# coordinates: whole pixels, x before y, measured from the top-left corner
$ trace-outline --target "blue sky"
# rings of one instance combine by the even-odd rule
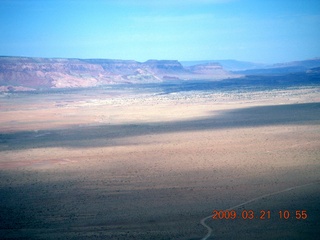
[[[0,0],[0,55],[6,56],[89,58],[130,59],[145,61],[149,59],[204,60],[233,59],[259,62],[272,63],[320,57],[320,0],[314,0],[87,0]]]

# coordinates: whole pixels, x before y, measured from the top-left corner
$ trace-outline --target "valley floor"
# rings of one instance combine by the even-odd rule
[[[202,239],[208,232],[200,223],[201,219],[212,214],[213,209],[224,210],[253,199],[287,189],[288,191],[268,196],[235,209],[240,217],[234,220],[206,220],[213,232],[209,239],[315,239],[319,236],[320,211],[319,207],[320,191],[320,98],[318,86],[302,88],[255,91],[195,91],[164,94],[155,91],[131,89],[108,89],[96,91],[43,94],[20,94],[1,96],[0,141],[0,239]],[[255,218],[251,220],[241,218],[242,210],[254,210]],[[260,219],[261,210],[270,210],[270,219]],[[296,219],[296,211],[306,211],[307,219]],[[290,211],[289,219],[280,218],[279,211]],[[299,188],[289,188],[306,185]]]

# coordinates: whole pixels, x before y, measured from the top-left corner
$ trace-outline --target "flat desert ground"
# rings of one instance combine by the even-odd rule
[[[163,94],[156,91],[129,89],[108,89],[61,93],[0,95],[0,239],[319,239],[320,229],[320,90],[317,86],[301,88],[248,91],[194,91]],[[211,215],[214,210],[226,210],[234,207],[237,214],[237,219],[205,219],[208,228],[201,224],[201,220]],[[254,214],[254,219],[246,219],[240,214],[251,210]],[[269,217],[260,220],[263,211],[269,211]],[[279,211],[289,213],[288,219],[279,216]],[[297,219],[304,210],[303,218]]]

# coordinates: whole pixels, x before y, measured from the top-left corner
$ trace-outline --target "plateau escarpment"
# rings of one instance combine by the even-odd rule
[[[226,72],[220,64],[214,63],[207,63],[205,64],[200,64],[188,67],[187,68],[189,71],[195,74],[207,76],[209,76],[209,77],[214,75],[223,77],[226,73]]]
[[[141,83],[154,83],[161,82],[165,80],[195,80],[199,79],[214,80],[219,80],[237,76],[226,71],[218,64],[206,64],[202,66],[198,65],[193,68],[191,67],[184,68],[179,61],[171,60],[149,60],[143,63],[132,60],[92,59],[70,59],[48,58],[7,57],[0,57],[0,91],[22,91],[57,88],[72,88],[91,87],[110,84],[121,84],[128,83],[132,84]]]

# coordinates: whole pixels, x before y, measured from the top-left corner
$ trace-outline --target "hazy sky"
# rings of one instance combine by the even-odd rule
[[[132,59],[142,61],[153,59],[200,60],[235,59],[271,63],[320,57],[320,0],[314,0],[87,0],[0,0],[0,55],[9,56],[88,58]]]

